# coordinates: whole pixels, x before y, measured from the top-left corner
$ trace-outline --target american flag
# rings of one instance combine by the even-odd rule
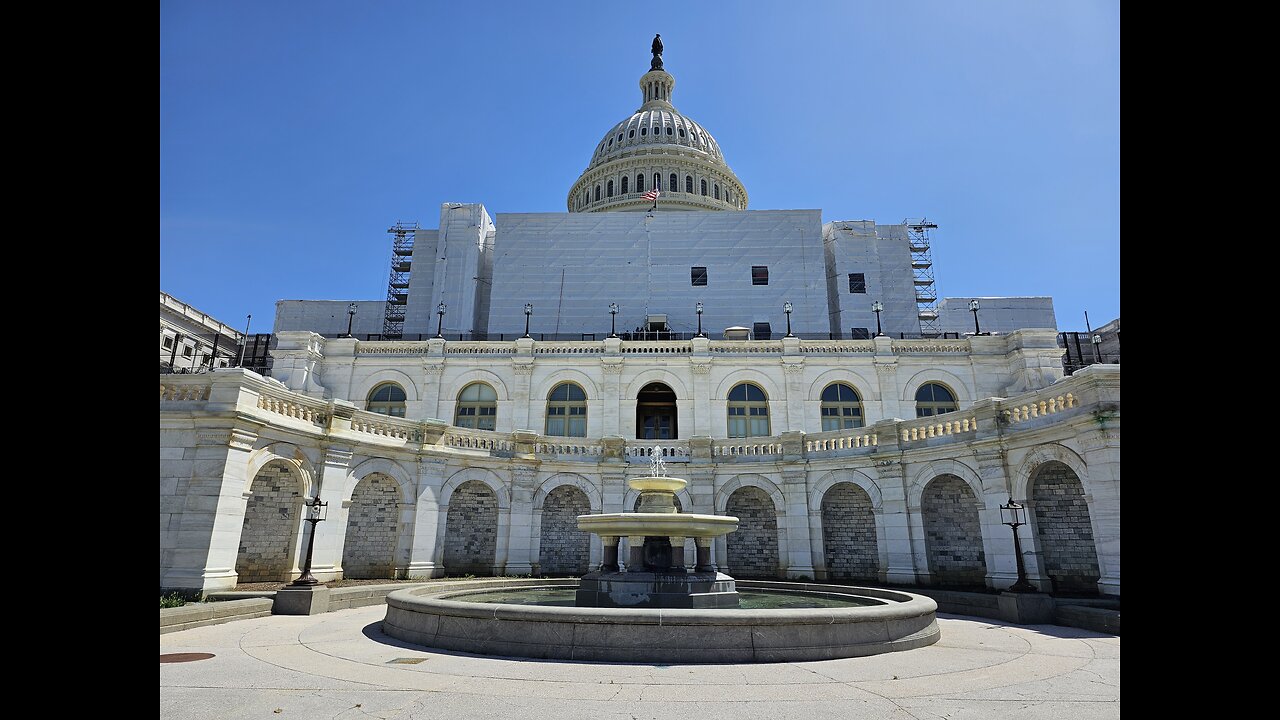
[[[653,189],[641,196],[645,199],[654,202],[656,205],[656,201],[660,194],[659,190]]]

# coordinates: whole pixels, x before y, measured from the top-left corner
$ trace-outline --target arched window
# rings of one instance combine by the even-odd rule
[[[494,430],[496,419],[496,394],[492,387],[485,383],[477,382],[466,385],[458,395],[454,426],[486,430]]]
[[[714,186],[714,198],[718,200],[720,199],[720,189],[717,183]]]
[[[673,129],[671,126],[667,126],[666,129],[666,134],[668,135],[672,135],[673,133]]]
[[[404,417],[406,408],[406,395],[404,391],[399,385],[392,383],[384,383],[375,387],[368,396],[366,411],[396,417]]]
[[[597,184],[595,187],[595,201],[599,201],[601,198],[601,187]]]
[[[636,192],[644,192],[645,180],[645,176],[642,174],[638,174],[636,178]]]
[[[621,179],[621,188],[620,192],[624,195],[628,193],[629,189],[629,176],[623,176]]]
[[[683,139],[686,135],[685,130],[684,128],[680,128],[679,131],[679,137]]]
[[[707,183],[705,179],[701,179],[700,182],[700,194],[705,197],[708,193]]]
[[[693,178],[690,176],[686,176],[685,188],[685,192],[689,194],[693,194]]]
[[[863,427],[863,410],[861,400],[855,389],[849,385],[841,383],[836,383],[825,388],[821,397],[821,416],[822,430],[827,431]]]
[[[614,193],[614,181],[610,179],[607,183],[607,187],[606,192],[607,197],[613,197]]]
[[[926,383],[920,387],[916,394],[917,417],[924,417],[937,415],[958,410],[958,406],[954,395],[949,389],[938,383]]]
[[[731,438],[746,437],[770,436],[769,412],[766,395],[762,389],[755,385],[747,383],[742,383],[735,386],[728,395],[727,426],[727,436]]]
[[[643,136],[647,136],[648,132],[648,130],[647,126],[641,128],[641,135]]]
[[[670,181],[669,188],[671,192],[677,192],[679,187],[678,180],[678,176],[674,173],[669,176]]]
[[[634,128],[630,130],[629,129],[628,138],[634,138],[635,134],[635,132]]]
[[[585,437],[587,428],[587,399],[583,390],[577,385],[565,382],[555,386],[548,396],[545,429],[546,436]]]
[[[654,173],[653,178],[653,188],[656,190],[661,190],[661,173]]]

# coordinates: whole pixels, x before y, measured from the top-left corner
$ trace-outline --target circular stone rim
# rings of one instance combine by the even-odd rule
[[[396,639],[433,648],[489,655],[585,661],[692,663],[742,663],[807,661],[862,656],[906,650],[933,644],[941,637],[936,621],[937,604],[932,598],[896,590],[803,583],[738,580],[738,589],[785,590],[861,596],[893,602],[867,607],[749,610],[586,608],[465,602],[456,598],[469,594],[507,589],[570,588],[578,586],[578,579],[530,579],[472,588],[421,587],[395,591],[386,596],[387,611],[382,627],[385,634]]]

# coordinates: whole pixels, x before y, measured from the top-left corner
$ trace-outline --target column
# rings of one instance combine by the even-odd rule
[[[691,410],[693,422],[690,431],[681,426],[681,435],[713,437],[713,414],[710,401],[713,390],[711,384],[712,380],[710,372],[712,365],[709,348],[710,339],[694,337],[692,341],[693,355],[690,360],[692,373],[692,405]],[[677,402],[686,402],[685,398],[680,398]]]
[[[927,552],[924,545],[923,528],[917,515],[914,519],[908,507],[905,466],[898,459],[897,436],[894,422],[886,422],[873,425],[873,432],[879,433],[880,451],[873,458],[877,484],[881,490],[881,508],[876,517],[878,542],[882,547],[881,579],[886,583],[910,585],[927,579]],[[917,564],[917,556],[922,564]]]
[[[620,381],[623,368],[621,357],[616,359],[607,357],[602,360],[603,382],[601,391],[602,423],[602,435],[609,436],[635,437],[634,432],[627,434],[622,429],[625,424],[622,417],[621,410],[622,399],[621,395],[623,390]],[[620,345],[621,341],[616,339],[606,339],[606,346]]]
[[[897,359],[892,350],[892,342],[890,338],[882,336],[874,338],[875,350],[874,362],[881,405],[881,420],[896,418],[905,419],[915,419],[914,406],[902,407],[901,392],[897,376],[898,369]]]
[[[1085,491],[1099,564],[1100,578],[1098,584],[1099,592],[1119,597],[1121,591],[1120,548],[1120,517],[1121,509],[1119,428],[1094,431],[1080,437],[1079,441],[1087,467],[1087,477],[1081,478]]]
[[[544,429],[540,423],[537,428],[531,427],[531,376],[533,369],[533,339],[520,338],[516,340],[517,354],[512,360],[512,369],[515,375],[512,392],[513,416],[513,430],[533,430],[540,433]]]
[[[807,578],[811,580],[814,576],[813,557],[810,542],[810,532],[808,503],[807,472],[804,467],[782,470],[782,488],[784,503],[783,525],[780,529],[782,545],[780,552],[786,567],[786,577],[790,579]]]
[[[423,385],[421,405],[422,418],[444,419],[452,424],[454,418],[441,418],[440,410],[441,390],[441,384],[444,368],[444,363],[442,359],[430,359],[424,360],[423,369]]]
[[[603,546],[603,560],[599,569],[604,572],[616,572],[619,570],[618,557],[618,552],[619,536],[600,536]]]
[[[529,464],[518,465],[512,469],[512,488],[508,527],[508,538],[505,571],[507,575],[524,575],[532,573],[532,565],[538,549],[532,546],[533,496],[537,489],[538,477],[538,466],[535,460]]]
[[[1010,484],[1006,469],[1006,456],[1004,451],[998,448],[981,448],[974,452],[982,490],[978,499],[981,507],[979,515],[983,538],[983,547],[987,569],[986,580],[988,587],[1006,589],[1018,579],[1012,529],[1001,522],[1000,505],[1006,504],[1010,496]],[[1025,560],[1027,551],[1035,546],[1027,534],[1031,529],[1031,525],[1024,525],[1019,530]],[[1028,563],[1028,576],[1038,585],[1042,584],[1035,580],[1037,573],[1033,572],[1034,563]]]
[[[349,447],[338,447],[323,448],[317,466],[318,486],[313,493],[318,493],[322,502],[328,502],[326,520],[318,523],[306,523],[304,534],[312,532],[311,527],[315,528],[316,535],[312,561],[312,574],[322,582],[339,579],[341,571],[341,560],[347,525],[348,507],[344,506],[342,498],[346,490],[351,484],[350,465],[353,454]],[[310,539],[304,536],[300,545],[299,569],[305,560],[306,546]]]
[[[433,458],[420,458],[417,465],[417,494],[413,514],[413,535],[409,564],[407,569],[409,578],[431,578],[443,576],[444,570],[441,560],[443,545],[438,540],[442,533],[444,520],[441,516],[439,504],[439,493],[444,482],[446,465],[445,461]]]

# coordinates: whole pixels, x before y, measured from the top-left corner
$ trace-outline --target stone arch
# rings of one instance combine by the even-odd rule
[[[1088,504],[1080,477],[1069,465],[1057,460],[1049,460],[1039,465],[1032,474],[1028,503],[1034,517],[1035,533],[1042,559],[1042,571],[1049,578],[1053,591],[1096,592],[1100,575],[1098,559]]]
[[[602,398],[597,385],[586,373],[574,368],[560,368],[551,373],[538,384],[539,390],[531,393],[532,399],[545,405],[552,390],[561,383],[567,382],[579,385],[586,394],[588,403],[598,401]]]
[[[743,487],[756,487],[768,494],[779,515],[783,514],[786,504],[783,496],[780,490],[774,482],[765,476],[757,474],[742,474],[733,477],[717,490],[715,506],[717,514],[724,514],[730,497],[732,493]]]
[[[920,510],[923,522],[927,560],[931,577],[935,584],[973,586],[984,585],[987,569],[980,519],[981,497],[965,479],[953,474],[941,474],[931,479],[923,489]]]
[[[390,578],[394,576],[395,558],[400,531],[400,507],[402,499],[402,488],[395,478],[380,472],[368,472],[355,486],[352,492],[348,509],[345,541],[343,548],[342,567],[345,578]]]
[[[882,495],[879,486],[871,477],[860,471],[851,469],[831,471],[822,476],[812,487],[809,497],[809,508],[812,513],[820,513],[825,493],[835,485],[843,483],[851,483],[857,486],[866,493],[871,502],[872,509],[879,512],[882,507]]]
[[[394,383],[400,386],[406,393],[406,402],[415,402],[421,399],[420,391],[416,383],[411,376],[400,370],[392,368],[385,368],[376,371],[361,379],[356,386],[359,390],[351,395],[354,401],[365,403],[373,389],[384,383]]]
[[[361,462],[352,469],[349,475],[349,484],[344,490],[341,499],[344,504],[348,504],[352,501],[354,491],[358,484],[370,474],[377,473],[387,476],[396,482],[400,494],[399,502],[408,505],[416,505],[416,484],[413,479],[413,474],[397,461],[385,458],[370,458]]]
[[[949,459],[930,462],[915,473],[914,479],[908,489],[908,510],[917,510],[921,508],[922,495],[927,485],[935,478],[941,475],[953,475],[958,477],[968,484],[975,497],[983,498],[983,491],[981,478],[974,469],[957,460]]]
[[[492,575],[497,565],[497,551],[499,523],[499,496],[489,484],[477,479],[470,479],[460,483],[450,491],[447,507],[442,506],[446,513],[443,561],[446,572],[457,574],[467,573],[479,575]]]
[[[880,563],[873,499],[861,486],[852,482],[844,481],[829,486],[821,495],[820,508],[822,523],[823,554],[828,578],[877,581],[879,577]]]
[[[245,482],[242,492],[244,498],[250,497],[252,483],[261,469],[272,462],[278,461],[289,465],[297,474],[303,497],[312,496],[313,480],[315,476],[314,463],[299,446],[289,443],[277,442],[267,444],[251,452],[246,464],[245,475]]]
[[[729,392],[737,385],[745,382],[755,384],[764,390],[771,407],[771,413],[775,403],[781,403],[785,402],[785,396],[780,386],[770,377],[761,371],[749,368],[737,368],[722,380],[715,390],[712,400],[727,401]]]
[[[246,506],[240,534],[236,563],[237,580],[242,583],[290,580],[296,567],[297,549],[301,534],[300,526],[303,522],[302,505],[305,494],[305,484],[295,464],[286,459],[276,458],[262,465],[252,477],[249,490],[246,494]]]
[[[589,533],[579,530],[577,526],[577,516],[589,513],[591,506],[590,496],[578,484],[564,483],[556,487],[544,496],[540,505],[540,514],[538,550],[539,572],[543,575],[580,575],[589,571],[591,537]]]
[[[880,400],[878,382],[865,376],[855,368],[842,367],[825,371],[816,377],[809,386],[807,400],[815,402],[821,402],[823,391],[830,385],[834,383],[843,383],[852,386],[864,403],[868,401],[876,401]]]
[[[628,384],[622,397],[634,399],[645,386],[654,382],[661,383],[669,387],[676,395],[678,400],[687,402],[692,401],[692,394],[680,378],[669,370],[658,368],[650,368],[638,373]]]
[[[755,485],[743,485],[729,494],[726,500],[726,513],[739,518],[738,529],[726,537],[726,554],[729,573],[738,578],[776,578],[780,572],[779,555],[778,519],[779,511],[777,505],[769,493]]]
[[[441,487],[438,501],[442,509],[449,505],[453,493],[460,485],[473,480],[486,484],[496,495],[499,510],[508,510],[510,503],[509,493],[503,480],[491,471],[479,468],[465,468],[453,474]]]
[[[1014,497],[1018,499],[1029,499],[1033,474],[1043,463],[1058,461],[1070,468],[1080,480],[1082,487],[1088,480],[1087,465],[1081,456],[1064,445],[1053,443],[1035,447],[1022,459],[1013,475],[1012,484]],[[1085,497],[1091,500],[1086,489]]]
[[[487,369],[476,368],[467,370],[451,378],[447,386],[450,390],[442,395],[441,400],[456,403],[458,394],[466,386],[475,382],[480,382],[490,385],[494,390],[499,402],[509,401],[511,397],[510,390],[500,376]]]
[[[903,394],[900,399],[904,408],[910,408],[914,411],[917,392],[922,385],[933,382],[946,386],[955,396],[958,410],[962,412],[974,402],[973,393],[968,382],[964,381],[958,376],[945,370],[937,368],[929,368],[920,371],[911,377],[903,386]]]
[[[602,512],[601,507],[600,489],[584,476],[574,473],[561,472],[551,476],[542,482],[533,497],[532,506],[535,512],[541,510],[547,497],[553,490],[565,485],[571,485],[581,490],[588,499],[590,511],[598,513]]]

